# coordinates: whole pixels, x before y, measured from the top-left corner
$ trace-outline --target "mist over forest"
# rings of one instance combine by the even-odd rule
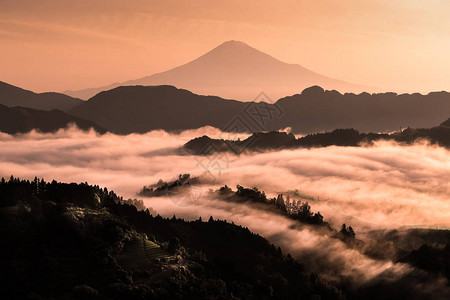
[[[168,218],[175,216],[188,221],[218,219],[241,225],[264,237],[323,278],[353,292],[376,283],[387,282],[397,284],[409,276],[415,280],[423,280],[422,272],[431,272],[436,279],[423,281],[427,288],[445,295],[448,291],[444,273],[425,271],[410,261],[408,255],[431,243],[437,247],[448,247],[444,239],[433,240],[427,230],[445,233],[450,224],[449,184],[447,179],[450,175],[449,150],[425,142],[402,146],[390,141],[379,141],[370,146],[297,149],[235,155],[228,153],[215,156],[201,156],[189,155],[182,151],[183,144],[193,137],[205,134],[218,137],[225,134],[212,127],[172,134],[162,131],[154,131],[144,134],[119,135],[109,134],[100,135],[93,131],[86,132],[73,127],[50,134],[34,132],[15,136],[4,134],[0,135],[0,176],[8,179],[11,175],[32,181],[34,177],[65,182],[80,182],[107,187],[125,198],[143,200],[140,209],[149,209],[156,215]],[[290,203],[307,203],[312,214],[319,212],[327,226],[323,227],[293,218],[271,206],[253,202],[251,194],[238,201],[226,199],[214,192],[227,185],[233,194],[238,186],[264,192],[264,202],[279,195]],[[145,186],[177,182],[179,174],[190,174],[191,182],[183,188],[173,191],[165,187],[160,194],[139,194]],[[353,227],[355,242],[337,237],[343,224]]]
[[[175,299],[308,299],[313,300],[450,299],[450,43],[450,1],[332,1],[213,1],[61,0],[19,1],[0,1],[0,299],[68,300]]]

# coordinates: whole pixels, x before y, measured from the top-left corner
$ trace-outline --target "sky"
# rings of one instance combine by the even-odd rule
[[[200,0],[196,1],[112,0],[39,0],[0,0],[0,80],[37,92],[72,90],[100,86],[142,77],[167,70],[192,60],[227,40],[240,40],[285,62],[298,64],[322,74],[350,82],[398,92],[422,92],[450,90],[450,2],[446,0],[330,0],[314,1],[292,0],[266,1],[222,1]]]

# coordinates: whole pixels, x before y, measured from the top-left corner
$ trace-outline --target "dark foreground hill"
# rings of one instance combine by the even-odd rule
[[[41,93],[35,93],[0,81],[0,104],[13,107],[18,106],[26,107],[43,110],[51,110],[56,109],[65,111],[74,107],[82,103],[81,99],[71,97],[67,95],[53,92]]]
[[[42,298],[47,299],[250,299],[290,299],[319,297],[323,299],[342,299],[342,293],[336,287],[304,269],[302,265],[258,235],[252,233],[246,228],[211,218],[208,222],[196,221],[187,222],[176,218],[166,219],[150,214],[149,210],[139,212],[135,206],[127,204],[112,192],[85,184],[65,184],[54,182],[49,183],[36,179],[31,182],[12,179],[0,182],[0,232],[2,236],[0,251],[0,277],[3,286],[2,295],[6,299]]]
[[[405,127],[418,128],[429,128],[447,118],[450,112],[450,94],[446,92],[432,93],[427,95],[415,94],[398,95],[394,93],[370,94],[341,94],[335,91],[325,91],[319,87],[306,88],[302,93],[281,99],[273,104],[262,102],[241,102],[210,96],[203,96],[170,86],[126,86],[99,93],[88,101],[70,110],[69,113],[82,118],[88,119],[113,132],[123,134],[161,129],[171,131],[191,129],[209,125],[225,131],[255,132],[279,130],[288,127],[295,133],[311,133],[332,130],[336,128],[353,128],[362,132],[393,132]],[[267,97],[263,95],[262,99],[268,101]]]
[[[206,155],[217,152],[232,152],[239,154],[245,151],[260,151],[302,148],[336,146],[359,146],[362,144],[370,144],[376,141],[383,140],[409,144],[422,140],[444,147],[450,148],[450,119],[438,126],[427,129],[423,128],[416,129],[408,128],[399,132],[388,134],[366,133],[361,133],[354,129],[337,129],[331,132],[311,134],[297,139],[293,134],[289,134],[285,132],[261,132],[255,133],[243,141],[237,140],[212,139],[207,136],[204,136],[190,140],[183,147],[188,153],[200,155]]]
[[[28,132],[34,129],[43,132],[54,132],[60,129],[65,128],[72,123],[82,130],[88,130],[92,128],[100,133],[106,132],[103,128],[90,121],[69,115],[61,111],[57,110],[45,111],[21,107],[8,107],[0,104],[0,132],[3,132],[11,134],[22,133]]]
[[[125,201],[112,192],[86,183],[80,184],[47,183],[42,180],[24,181],[11,177],[9,181],[2,179],[0,183],[0,279],[2,283],[2,297],[8,299],[260,299],[428,299],[448,296],[446,285],[439,291],[431,289],[436,276],[448,275],[449,258],[448,233],[422,234],[418,241],[426,239],[434,246],[424,246],[404,254],[402,259],[423,270],[409,273],[398,279],[378,280],[355,287],[343,280],[331,283],[321,279],[321,274],[310,273],[304,266],[262,237],[240,226],[211,218],[207,222],[182,220],[175,217],[168,219],[152,215],[149,210],[139,210],[133,205],[142,206],[138,199]],[[261,197],[257,190],[241,189],[245,194],[238,193],[237,197]],[[421,233],[407,236],[410,240]]]

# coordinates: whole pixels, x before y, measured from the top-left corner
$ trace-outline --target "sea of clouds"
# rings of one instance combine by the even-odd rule
[[[187,219],[197,219],[201,216],[204,220],[211,216],[239,224],[265,237],[311,267],[332,279],[344,277],[361,283],[381,277],[385,280],[394,279],[411,272],[410,265],[369,258],[341,242],[306,226],[300,226],[294,221],[272,212],[259,209],[246,204],[229,203],[216,198],[208,191],[226,184],[234,189],[237,184],[247,187],[257,187],[271,197],[294,190],[312,198],[308,201],[313,212],[319,211],[334,228],[339,228],[342,223],[347,223],[354,228],[358,237],[364,240],[372,230],[385,230],[416,226],[450,227],[450,150],[424,143],[406,146],[388,142],[377,142],[374,146],[358,147],[333,147],[248,153],[239,156],[223,153],[210,156],[191,156],[180,150],[181,146],[192,138],[204,135],[219,137],[224,135],[217,129],[207,127],[173,134],[162,131],[154,131],[144,134],[117,135],[111,134],[100,135],[71,128],[48,134],[33,132],[14,136],[0,133],[0,177],[7,178],[11,175],[25,179],[41,178],[66,182],[86,182],[106,187],[124,197],[141,199],[163,216],[170,217],[174,215]],[[204,178],[204,185],[193,188],[185,194],[154,198],[144,198],[137,195],[144,185],[154,184],[160,179],[168,181],[175,179],[181,172]]]

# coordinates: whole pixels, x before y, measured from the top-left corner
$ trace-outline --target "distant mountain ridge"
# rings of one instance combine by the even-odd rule
[[[450,115],[450,92],[434,92],[427,95],[413,94],[380,93],[376,94],[363,93],[359,94],[348,93],[342,94],[334,90],[329,91],[317,86],[310,87],[297,94],[279,99],[274,104],[263,102],[243,102],[225,99],[215,96],[204,96],[171,86],[124,86],[101,92],[88,101],[84,101],[55,93],[46,93],[38,94],[0,82],[0,104],[5,101],[10,106],[44,107],[41,110],[52,110],[56,107],[64,107],[66,112],[84,121],[89,120],[105,130],[120,134],[141,133],[159,129],[170,131],[179,131],[207,126],[212,126],[227,132],[244,132],[275,131],[290,127],[292,132],[305,134],[329,131],[339,128],[353,128],[361,132],[388,132],[397,131],[401,128],[431,128]],[[38,122],[28,122],[26,128],[30,129],[31,124],[38,126],[49,124],[50,120],[42,119]],[[5,117],[3,124],[9,119],[12,123],[11,128],[17,127],[17,122],[10,118]],[[76,118],[66,114],[64,118],[68,120]],[[264,100],[271,100],[263,95]],[[25,117],[20,114],[19,119]]]
[[[37,93],[17,87],[7,83],[0,81],[0,104],[12,107],[17,106],[27,107],[36,109],[45,110],[59,109],[64,111],[72,108],[84,102],[80,99],[74,98],[64,94],[51,92],[43,93]]]
[[[450,115],[450,93],[444,91],[440,92],[434,92],[424,95],[418,93],[410,94],[398,94],[390,92],[369,94],[364,92],[360,94],[347,93],[343,94],[336,91],[325,90],[321,87],[314,86],[304,90],[302,93],[280,99],[275,103],[285,111],[283,118],[274,120],[269,129],[292,127],[292,131],[296,133],[312,133],[332,130],[336,128],[354,128],[363,132],[388,132],[397,131],[401,128],[411,127],[416,128],[429,128],[438,125]]]
[[[102,92],[68,112],[73,115],[90,120],[115,133],[126,134],[136,132],[141,133],[157,129],[176,131],[198,128],[204,126],[212,126],[228,132],[238,131],[242,132],[273,131],[290,127],[293,133],[301,133],[306,134],[333,130],[337,128],[354,128],[362,132],[393,132],[405,127],[420,128],[429,128],[448,118],[450,111],[450,93],[444,92],[431,93],[427,95],[415,94],[398,95],[394,93],[371,94],[363,93],[358,95],[349,93],[341,94],[336,91],[328,91],[316,86],[305,89],[302,93],[280,99],[275,104],[235,101],[213,96],[203,96],[171,86],[125,86]]]
[[[91,128],[100,133],[106,132],[106,130],[90,121],[75,117],[58,110],[45,111],[21,107],[8,107],[0,104],[0,132],[9,133],[9,134],[24,133],[28,132],[34,129],[43,132],[54,132],[60,129],[65,128],[72,123],[82,130],[88,130]]]
[[[186,90],[178,89],[172,86],[124,86],[100,93],[84,103],[70,110],[69,113],[79,117],[92,120],[115,133],[126,134],[134,132],[141,133],[157,129],[162,129],[171,131],[197,128],[209,125],[218,127],[226,125],[232,115],[238,114],[242,107],[242,102],[227,100],[213,96],[199,96]]]
[[[334,89],[344,92],[351,92],[374,91],[376,88],[353,84],[321,75],[299,65],[285,63],[242,42],[231,40],[223,43],[205,54],[190,62],[175,68],[138,79],[96,88],[92,88],[76,91],[65,91],[66,94],[83,99],[87,99],[102,91],[112,89],[119,86],[136,85],[172,85],[204,95],[213,95],[245,101],[252,101],[262,90],[270,97],[274,99],[293,94],[312,85],[319,85],[329,89]]]

